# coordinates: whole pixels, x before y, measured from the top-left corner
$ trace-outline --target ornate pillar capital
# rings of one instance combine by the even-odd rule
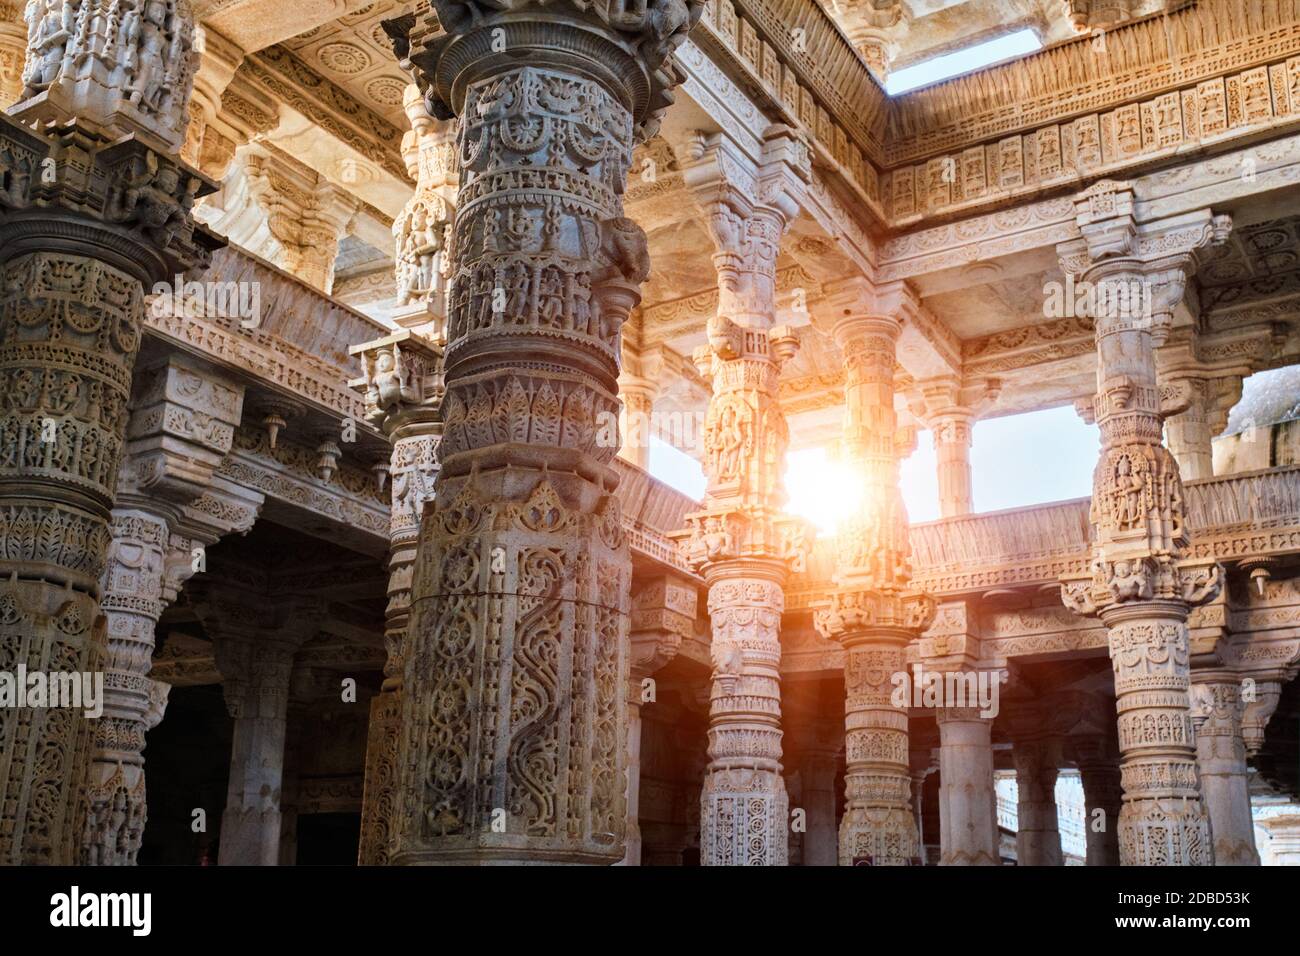
[[[266,232],[230,236],[235,241],[328,295],[331,291],[339,244],[362,206],[354,196],[270,145],[258,145],[239,151],[248,185],[248,194],[261,212]]]
[[[689,580],[673,575],[664,575],[645,582],[632,595],[630,632],[631,646],[630,668],[632,679],[636,681],[657,672],[675,657],[683,641],[694,637],[698,597],[696,585]]]
[[[430,112],[440,120],[463,115],[468,91],[463,75],[470,68],[481,77],[507,73],[523,62],[547,60],[579,66],[630,104],[629,113],[639,140],[655,134],[660,118],[672,101],[670,90],[680,82],[681,72],[672,55],[703,14],[704,2],[693,0],[676,4],[647,4],[639,9],[587,4],[571,0],[548,4],[535,0],[507,0],[490,9],[452,0],[434,0],[431,11],[423,15],[409,15],[384,23],[404,68],[412,69]]]
[[[864,276],[859,275],[825,284],[821,302],[813,317],[814,325],[830,337],[842,351],[856,339],[872,334],[883,335],[896,340],[907,322],[913,320],[923,307],[920,297],[907,282],[899,280],[883,283],[876,283]]]
[[[714,263],[718,273],[719,302],[716,318],[721,324],[762,331],[773,326],[777,264],[782,236],[799,212],[804,184],[811,177],[807,145],[786,127],[774,126],[767,131],[762,161],[753,161],[724,133],[697,133],[680,150],[683,180],[700,209],[715,247]]]
[[[244,386],[205,363],[177,352],[155,363],[136,370],[132,414],[126,430],[128,465],[119,477],[118,492],[119,500],[166,500],[182,506],[196,500],[208,486],[217,466],[232,446],[234,431],[241,419],[244,393]]]

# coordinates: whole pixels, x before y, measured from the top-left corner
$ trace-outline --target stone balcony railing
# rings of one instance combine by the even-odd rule
[[[686,527],[685,514],[699,509],[700,503],[656,479],[640,468],[616,457],[614,466],[620,481],[617,493],[622,512],[624,526],[629,535],[633,551],[688,575],[692,574],[682,557],[676,543],[666,536],[669,532]]]
[[[930,594],[943,597],[1001,589],[1055,585],[1062,577],[1088,574],[1091,555],[1090,500],[1085,498],[912,525],[914,585]],[[1287,467],[1189,482],[1185,490],[1185,505],[1192,544],[1187,556],[1192,559],[1230,561],[1257,556],[1275,556],[1300,552],[1300,467]],[[826,599],[834,570],[834,539],[818,539],[804,574],[796,576],[787,592],[787,610],[806,609]]]
[[[179,310],[168,299],[146,311],[146,329],[151,336],[261,381],[273,391],[339,418],[350,418],[366,429],[362,397],[347,386],[348,379],[356,374],[356,360],[347,353],[350,345],[388,335],[391,330],[269,263],[234,246],[217,250],[201,284],[206,296],[218,298],[225,306],[212,310],[209,297],[201,304],[189,295]],[[256,301],[257,315],[245,316],[229,306],[233,295],[245,304]]]

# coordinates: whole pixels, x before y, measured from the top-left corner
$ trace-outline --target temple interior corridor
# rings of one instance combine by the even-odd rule
[[[16,866],[1296,866],[1300,858],[1300,0],[0,0],[0,864]]]

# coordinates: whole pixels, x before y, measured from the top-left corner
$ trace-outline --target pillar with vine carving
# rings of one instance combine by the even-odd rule
[[[124,444],[133,368],[141,337],[145,293],[154,283],[205,266],[216,241],[195,231],[191,210],[196,196],[212,185],[176,159],[187,125],[186,111],[195,66],[192,16],[186,0],[157,0],[144,6],[85,0],[82,19],[116,29],[67,29],[69,5],[27,4],[28,46],[20,99],[0,121],[0,165],[6,172],[0,205],[0,387],[7,400],[0,418],[0,538],[7,542],[0,564],[0,670],[96,672],[106,636],[95,627],[100,618],[100,583],[109,549],[111,508]],[[91,721],[75,708],[23,708],[0,711],[0,863],[72,863],[85,832]],[[137,29],[122,29],[127,18],[135,16]],[[138,64],[130,74],[120,68],[125,61]]]
[[[436,0],[433,12],[387,22],[399,58],[413,74],[428,107],[439,120],[458,116],[459,185],[451,243],[443,427],[434,502],[421,519],[406,648],[394,863],[613,863],[622,858],[625,823],[627,632],[631,566],[617,500],[608,422],[616,422],[620,331],[650,270],[644,232],[623,215],[621,198],[634,144],[653,132],[680,75],[670,53],[702,13],[701,3],[649,3],[637,11],[596,5],[509,0],[488,11],[472,3]]]

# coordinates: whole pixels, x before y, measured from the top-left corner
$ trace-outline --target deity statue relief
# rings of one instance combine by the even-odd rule
[[[161,247],[169,245],[174,235],[187,223],[201,182],[197,177],[185,176],[183,189],[181,169],[169,162],[160,161],[156,154],[149,152],[143,158],[135,159],[119,190],[110,197],[110,216],[118,221],[137,224]]]
[[[1116,460],[1112,492],[1114,502],[1113,510],[1117,524],[1122,528],[1139,527],[1145,516],[1143,501],[1144,482],[1141,477],[1134,473],[1130,457],[1124,453]]]
[[[88,120],[111,123],[122,113],[178,149],[184,141],[188,125],[188,99],[198,64],[193,17],[187,0],[30,0],[24,14],[28,27],[29,53],[20,103],[49,91],[48,108],[80,116]],[[86,86],[86,77],[95,76],[94,86]],[[98,64],[94,71],[86,68],[87,60]]]
[[[396,237],[398,290],[397,305],[403,306],[432,295],[437,287],[441,278],[448,223],[446,204],[436,197],[432,199],[414,202],[406,215],[400,217],[394,224],[394,233]]]
[[[382,420],[389,410],[400,403],[415,404],[422,400],[422,384],[420,370],[410,360],[405,359],[398,344],[393,343],[391,347],[363,353],[366,388],[367,419]]]

